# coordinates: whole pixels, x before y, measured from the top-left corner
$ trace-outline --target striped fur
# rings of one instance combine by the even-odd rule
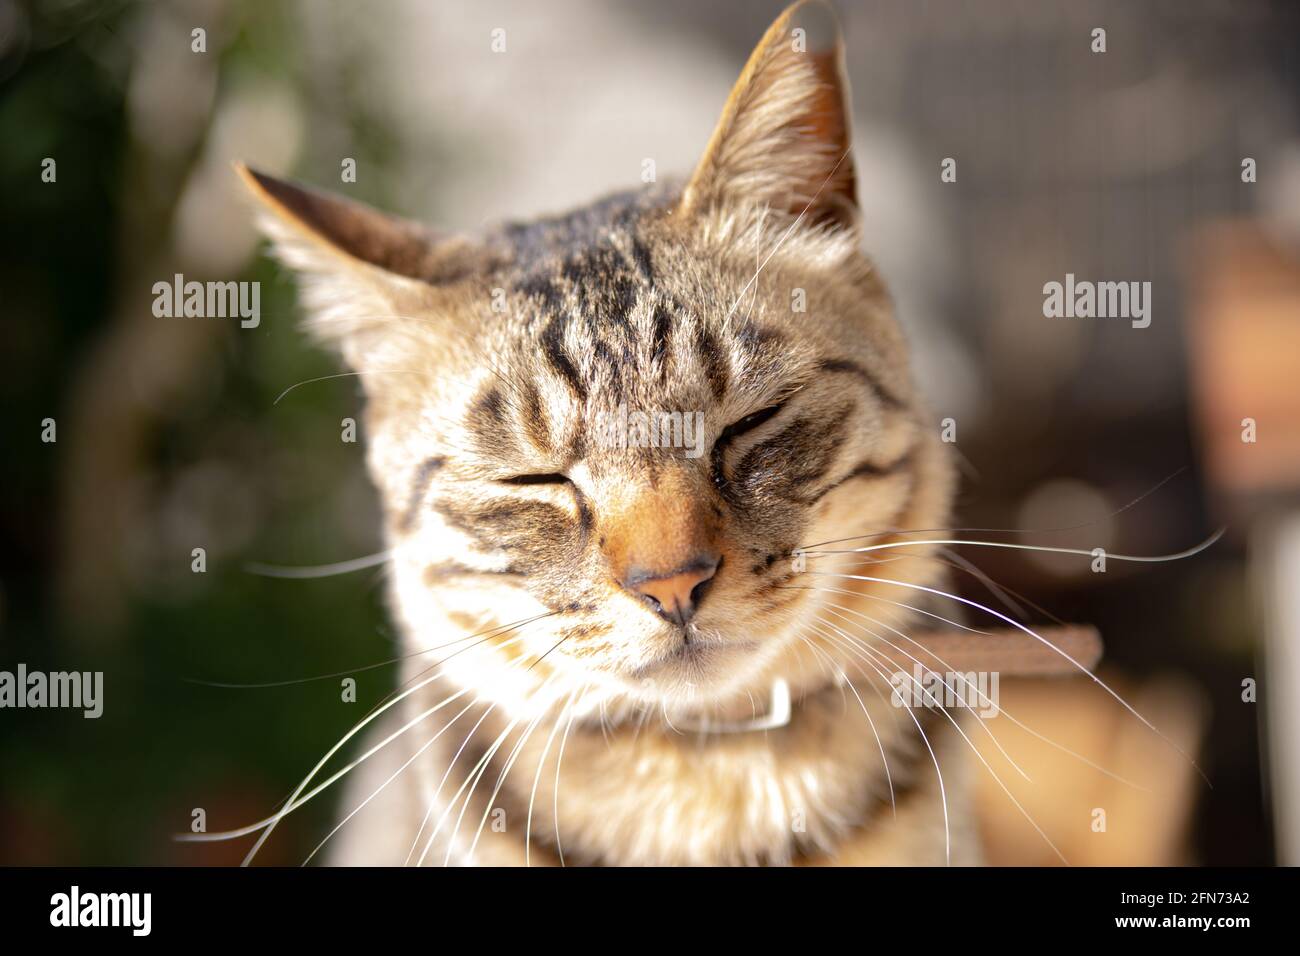
[[[915,591],[812,577],[794,567],[800,545],[880,531],[946,525],[952,473],[910,379],[906,347],[884,286],[859,248],[838,37],[819,6],[787,10],[758,45],[696,173],[684,183],[619,194],[564,215],[503,226],[473,237],[444,237],[261,175],[245,174],[272,214],[267,225],[284,260],[301,272],[313,329],[361,373],[367,395],[368,466],[385,504],[392,606],[411,652],[430,651],[489,628],[544,616],[523,627],[456,645],[438,680],[410,699],[410,716],[467,687],[477,702],[378,800],[375,818],[345,831],[339,862],[400,863],[394,847],[437,831],[427,861],[519,863],[691,864],[944,861],[943,807],[921,727],[943,762],[955,862],[975,861],[956,732],[941,715],[911,716],[884,703],[884,683],[831,624],[870,642],[871,636],[826,612],[828,599],[902,630],[917,626]],[[721,561],[686,628],[655,613],[625,582],[632,564],[665,570],[710,549]],[[680,448],[607,446],[594,423],[623,410],[701,414],[705,454],[692,459]],[[777,677],[788,681],[796,702],[791,724],[762,734],[679,734],[677,725],[752,713]],[[363,798],[443,725],[432,722],[388,748],[357,786]],[[923,547],[890,562],[888,578],[932,584],[940,573]],[[790,52],[791,31],[807,23],[810,52]],[[504,810],[505,827],[474,833],[491,810]],[[412,661],[404,676],[415,679],[441,651]],[[825,557],[816,570],[852,569]]]

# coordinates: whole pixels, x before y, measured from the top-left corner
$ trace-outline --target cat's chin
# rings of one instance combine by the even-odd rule
[[[714,700],[743,686],[760,670],[763,657],[758,642],[750,640],[732,641],[700,638],[680,645],[625,673],[624,678],[640,699],[664,703],[694,705]]]

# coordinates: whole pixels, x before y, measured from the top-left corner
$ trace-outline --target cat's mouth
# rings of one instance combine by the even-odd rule
[[[716,637],[702,635],[697,632],[686,636],[672,649],[633,669],[628,676],[634,681],[655,683],[660,681],[681,682],[705,682],[718,679],[750,656],[759,646],[754,640],[725,641]]]

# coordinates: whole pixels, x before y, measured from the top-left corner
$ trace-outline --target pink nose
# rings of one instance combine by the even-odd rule
[[[630,569],[623,583],[628,590],[643,597],[659,615],[682,626],[692,619],[720,565],[720,556],[715,554],[702,554],[675,571],[665,574],[657,574],[637,568]]]

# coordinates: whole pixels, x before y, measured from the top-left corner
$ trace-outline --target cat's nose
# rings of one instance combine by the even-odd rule
[[[665,574],[634,567],[627,572],[623,584],[630,591],[642,597],[661,617],[683,626],[691,620],[717,572],[721,559],[719,554],[701,554],[684,565]]]

